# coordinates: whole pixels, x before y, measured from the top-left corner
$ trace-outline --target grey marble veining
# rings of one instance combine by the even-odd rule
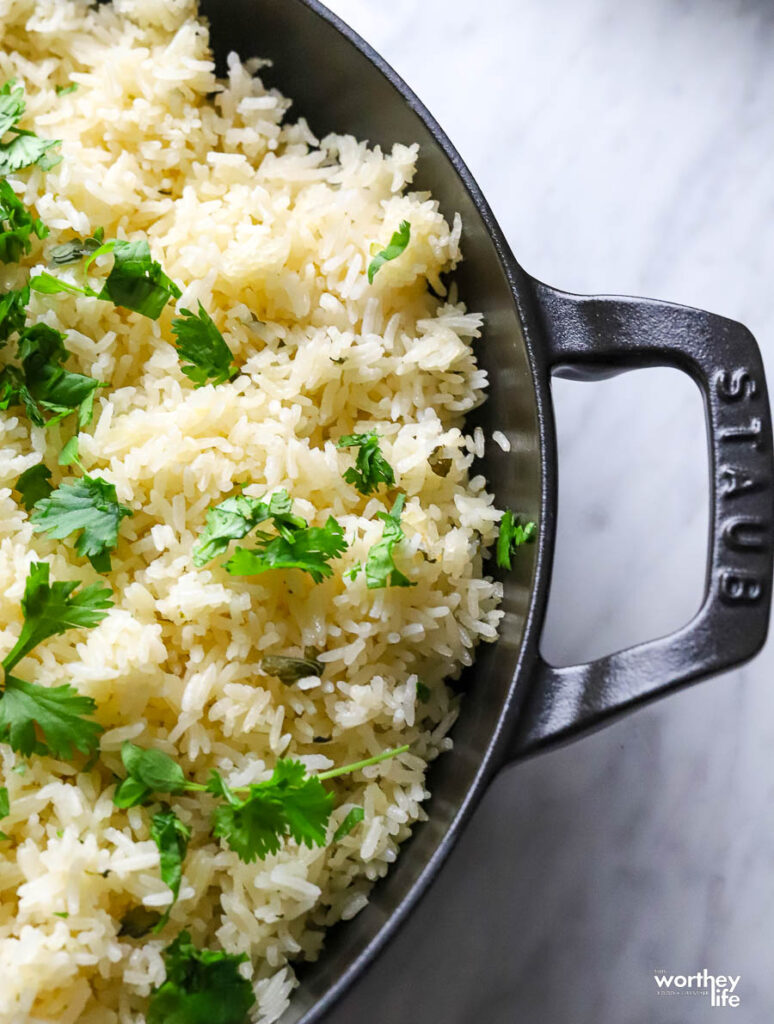
[[[438,883],[386,954],[329,1018],[331,1024],[516,1024],[694,1024],[713,1012],[747,1024],[774,1020],[774,648],[770,644],[752,665],[693,688],[582,741],[505,772],[497,779]],[[484,190],[518,257],[534,275],[573,291],[647,294],[708,308],[745,321],[757,335],[774,380],[774,172],[774,6],[764,0],[456,0],[329,0],[330,6],[375,45],[416,90],[447,130]],[[555,383],[560,440],[560,523],[553,589],[543,646],[551,661],[570,663],[669,631],[687,620],[700,602],[705,559],[707,467],[700,400],[693,385],[674,371],[653,370],[594,385]],[[656,996],[653,971],[694,972],[741,974],[739,1009],[711,1011],[703,999]]]

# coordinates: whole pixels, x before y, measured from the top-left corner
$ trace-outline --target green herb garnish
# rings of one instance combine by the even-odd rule
[[[110,552],[117,546],[119,527],[122,519],[133,514],[132,510],[117,501],[115,486],[101,478],[86,475],[82,478],[63,483],[48,496],[40,499],[35,505],[31,520],[37,532],[44,532],[53,538],[61,540],[77,532],[75,548],[77,554],[88,559],[97,572],[105,573],[111,570]]]
[[[333,809],[334,795],[326,791],[317,776],[308,776],[303,763],[288,759],[278,761],[269,781],[249,786],[247,796],[243,799],[230,789],[218,774],[213,772],[209,785],[211,792],[224,798],[224,803],[217,807],[213,817],[213,835],[224,839],[243,861],[248,862],[279,852],[283,838],[290,836],[298,843],[311,847],[325,845],[327,824]]]
[[[65,370],[62,365],[71,355],[64,347],[65,336],[44,323],[21,329],[18,341],[18,353],[22,368],[7,364],[0,372],[0,408],[7,408],[12,405],[23,405],[31,422],[37,426],[51,425],[76,412],[79,427],[87,425],[93,416],[94,391],[103,385],[93,378]]]
[[[102,728],[98,723],[85,716],[92,716],[97,706],[91,698],[82,696],[69,684],[47,687],[23,681],[6,673],[4,689],[0,698],[0,741],[9,743],[14,750],[28,756],[33,753],[48,754],[64,759],[72,759],[75,749],[87,755],[97,747]],[[43,734],[44,742],[38,740],[38,730]]]
[[[371,285],[375,276],[384,263],[394,260],[404,252],[410,242],[410,223],[405,220],[400,223],[398,230],[394,232],[387,247],[380,250],[375,246],[371,248],[373,257],[368,267],[368,280]],[[373,249],[378,249],[374,254]]]
[[[21,659],[47,638],[64,633],[73,628],[93,628],[105,618],[113,604],[110,590],[98,583],[77,590],[78,582],[72,581],[49,583],[49,564],[33,562],[30,567],[21,604],[24,621],[18,640],[12,649],[2,661],[2,666],[8,674]]]
[[[349,467],[343,475],[343,479],[354,486],[364,495],[368,495],[377,490],[380,482],[391,488],[395,482],[394,471],[382,454],[379,444],[379,435],[374,431],[366,434],[346,435],[338,440],[337,448],[358,447],[355,468]]]
[[[20,494],[22,506],[28,511],[40,500],[49,496],[53,488],[50,483],[51,471],[42,463],[38,463],[21,474],[16,483],[15,490]]]
[[[181,316],[172,320],[172,331],[177,340],[177,350],[181,360],[181,370],[198,388],[207,384],[219,385],[233,379],[240,372],[233,360],[233,354],[215,324],[199,301],[198,315],[193,314],[190,310],[181,309]]]
[[[283,489],[267,501],[242,495],[231,498],[208,510],[206,526],[193,550],[194,565],[200,566],[226,550],[231,540],[242,538],[262,522],[271,519],[278,535],[259,531],[255,534],[258,543],[255,549],[237,548],[225,567],[232,575],[255,575],[274,569],[296,568],[306,572],[318,583],[333,573],[328,561],[339,556],[347,547],[342,528],[333,517],[329,517],[324,527],[309,527],[304,519],[292,513],[292,501]]]
[[[41,240],[50,233],[41,220],[32,215],[18,198],[8,182],[4,179],[0,179],[0,260],[5,263],[18,263],[22,256],[30,252],[31,246],[30,238],[33,233]]]
[[[242,539],[253,529],[268,519],[272,519],[276,526],[279,522],[289,528],[306,526],[304,520],[292,514],[292,502],[286,490],[280,490],[267,500],[251,498],[245,495],[236,495],[209,509],[206,516],[206,526],[193,550],[193,560],[196,567],[201,567],[213,558],[226,551],[231,540]]]
[[[431,692],[428,686],[420,680],[417,680],[416,685],[416,692],[418,700],[422,702],[427,702],[430,698]]]
[[[72,82],[65,86],[56,86],[56,92],[57,96],[64,96],[73,93],[78,90],[80,84],[76,82]]]
[[[0,703],[0,741],[8,742],[14,750],[27,756],[33,753],[49,753],[62,758],[71,759],[75,749],[87,754],[97,746],[102,727],[87,717],[93,714],[96,706],[91,698],[82,696],[69,684],[47,687],[23,681],[9,674],[18,662],[48,637],[62,634],[72,628],[91,628],[103,620],[113,603],[108,589],[97,583],[77,591],[78,583],[73,581],[50,583],[48,563],[32,563],[27,579],[22,604],[24,622],[17,642],[2,661],[5,677]]]
[[[145,803],[154,793],[172,794],[185,792],[187,789],[202,790],[206,787],[187,782],[181,767],[169,756],[158,750],[152,749],[145,749],[126,741],[122,746],[121,755],[124,766],[128,773],[128,777],[120,783],[115,792],[113,802],[118,808],[127,808]]]
[[[277,852],[283,839],[290,837],[307,846],[324,846],[334,797],[324,789],[321,782],[377,764],[406,751],[408,746],[386,751],[365,760],[310,776],[302,762],[292,759],[278,760],[270,780],[238,789],[231,789],[218,772],[213,770],[206,785],[189,781],[173,758],[157,750],[145,750],[126,741],[122,747],[121,756],[129,776],[119,784],[113,797],[115,806],[125,808],[149,802],[155,793],[175,794],[207,792],[220,799],[213,816],[213,834],[225,840],[241,859],[249,862]]]
[[[160,871],[162,880],[172,890],[173,900],[153,929],[156,932],[160,931],[168,921],[171,910],[178,897],[182,876],[182,868],[191,835],[191,831],[169,807],[164,807],[152,817],[151,836],[160,851]]]
[[[267,571],[281,569],[298,569],[309,574],[316,584],[334,573],[329,560],[339,558],[348,546],[343,534],[343,529],[334,517],[329,516],[324,527],[297,527],[279,526],[279,535],[274,537],[264,534],[258,534],[259,544],[253,549],[237,547],[232,556],[225,564],[226,570],[233,575],[257,575]]]
[[[246,1024],[248,1013],[255,1002],[253,987],[239,972],[239,966],[249,960],[246,954],[235,955],[220,951],[196,948],[192,943],[188,931],[182,931],[164,953],[167,980],[152,992],[147,1013],[147,1024]]]
[[[499,567],[510,570],[512,566],[512,556],[518,548],[524,544],[534,542],[537,535],[537,524],[532,521],[522,524],[521,520],[510,510],[506,510],[500,523],[496,552],[496,560]]]
[[[337,842],[349,834],[358,824],[364,820],[365,813],[362,807],[355,807],[350,810],[334,833],[332,841]]]
[[[6,343],[12,334],[17,333],[23,330],[26,322],[27,310],[26,308],[29,302],[30,292],[28,285],[20,289],[11,290],[0,296],[0,349]]]
[[[30,289],[43,294],[56,294],[61,292],[99,298],[139,313],[155,321],[170,300],[180,298],[181,290],[163,271],[159,263],[152,260],[148,243],[143,239],[138,241],[110,240],[90,253],[84,265],[84,272],[88,271],[92,262],[99,256],[112,253],[114,257],[114,265],[99,292],[87,284],[80,286],[63,281],[46,272],[31,278]]]
[[[368,553],[365,565],[366,582],[369,589],[378,589],[390,586],[408,587],[417,585],[397,569],[394,560],[394,547],[406,537],[400,523],[406,497],[402,492],[397,496],[391,512],[378,512],[376,516],[385,522],[381,540],[372,546]],[[359,565],[352,570],[353,577],[359,570]]]
[[[11,79],[0,88],[0,138],[11,132],[14,136],[9,140],[0,142],[0,176],[5,176],[37,163],[43,170],[48,170],[61,161],[61,157],[48,156],[49,149],[60,144],[60,140],[47,140],[37,137],[34,133],[18,128],[18,122],[25,112],[24,88],[16,84],[16,79]]]

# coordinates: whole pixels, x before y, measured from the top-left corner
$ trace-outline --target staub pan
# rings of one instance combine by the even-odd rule
[[[320,1019],[396,930],[438,870],[494,773],[506,763],[575,737],[654,698],[744,662],[759,650],[767,634],[771,590],[772,430],[765,380],[758,346],[745,327],[717,315],[651,300],[569,295],[534,280],[517,264],[484,198],[452,145],[420,101],[376,53],[316,0],[203,0],[202,11],[210,19],[215,53],[221,69],[229,51],[273,59],[263,76],[294,99],[294,113],[305,116],[318,136],[330,131],[351,133],[372,143],[419,142],[421,151],[417,187],[430,189],[448,215],[458,210],[463,216],[465,261],[456,279],[468,307],[485,313],[486,335],[477,352],[491,379],[489,398],[475,418],[488,433],[497,428],[510,438],[512,449],[507,455],[491,444],[482,466],[501,507],[510,506],[540,523],[538,543],[520,551],[517,568],[506,577],[502,639],[483,650],[464,681],[464,710],[454,732],[455,747],[431,769],[430,820],[416,830],[388,878],[376,887],[371,904],[354,920],[331,931],[319,963],[300,967],[301,984],[281,1024],[309,1024]],[[694,619],[678,632],[586,664],[556,669],[541,660],[538,645],[550,580],[556,513],[557,459],[549,380],[555,374],[590,379],[648,366],[675,366],[692,376],[702,390],[706,411],[711,468],[709,555],[704,601]]]

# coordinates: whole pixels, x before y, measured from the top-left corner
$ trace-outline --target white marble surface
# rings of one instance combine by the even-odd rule
[[[705,1000],[656,997],[652,971],[740,973],[741,1008],[722,1011],[744,1024],[761,1024],[774,1018],[774,681],[772,644],[751,666],[700,685],[562,750],[507,771],[496,781],[438,883],[387,954],[331,1015],[329,1024],[513,1024],[684,1024],[709,1020]],[[626,0],[329,0],[408,80],[445,127],[478,179],[522,263],[536,276],[571,290],[649,294],[708,308],[745,321],[757,335],[774,379],[774,230],[774,130],[774,7],[765,0]],[[583,659],[674,628],[686,620],[698,604],[702,585],[706,524],[706,463],[699,397],[692,384],[673,371],[647,371],[596,385],[556,382],[561,454],[560,538],[544,651],[557,661]]]

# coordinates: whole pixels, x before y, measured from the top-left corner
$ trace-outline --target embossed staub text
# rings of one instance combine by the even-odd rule
[[[717,491],[719,496],[721,563],[718,580],[720,598],[730,604],[747,604],[759,602],[765,594],[764,577],[758,567],[762,555],[771,557],[771,517],[766,504],[766,514],[762,514],[761,493],[769,490],[771,483],[762,460],[759,468],[755,454],[763,451],[765,444],[761,419],[755,407],[763,392],[752,372],[743,366],[730,370],[721,370],[715,374],[713,382],[719,417],[719,463],[717,469]]]

